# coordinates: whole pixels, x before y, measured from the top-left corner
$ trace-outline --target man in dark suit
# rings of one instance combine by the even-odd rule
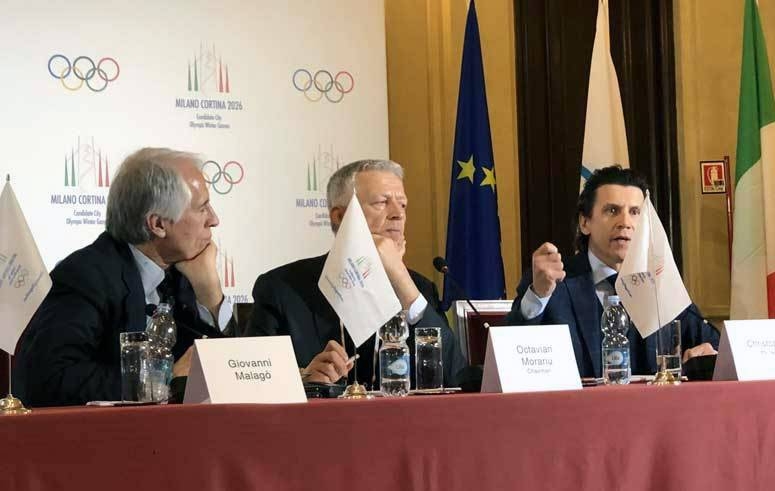
[[[173,314],[178,327],[177,338],[173,351],[176,361],[173,370],[175,376],[188,375],[193,339],[203,335],[222,336],[221,328],[231,327],[232,307],[224,298],[215,266],[216,249],[211,240],[210,228],[218,225],[218,218],[209,202],[209,193],[195,155],[167,149],[145,148],[129,156],[120,167],[109,191],[105,231],[95,242],[65,258],[51,273],[53,286],[29,323],[20,341],[15,360],[14,388],[25,403],[34,406],[81,404],[91,400],[116,400],[121,398],[119,332],[145,330],[149,305],[160,301],[159,287],[164,289],[165,300],[173,300]]]
[[[431,281],[406,267],[403,261],[406,244],[404,234],[407,200],[403,185],[403,169],[393,161],[365,160],[352,163],[338,170],[329,180],[327,194],[332,229],[335,233],[341,223],[355,184],[362,208],[388,277],[407,317],[410,328],[409,344],[412,349],[414,327],[441,327],[445,386],[455,384],[457,371],[465,365],[458,342],[439,307],[438,292]],[[290,335],[304,381],[334,383],[351,373],[352,362],[348,363],[348,353],[354,353],[355,348],[346,330],[342,331],[338,317],[317,286],[326,255],[302,260],[279,267],[258,277],[253,290],[254,307],[246,335]],[[357,377],[362,384],[375,388],[379,377],[376,365],[377,338],[373,336],[358,348]]]
[[[568,324],[579,371],[582,377],[600,377],[602,373],[601,345],[602,339],[600,324],[604,299],[609,295],[615,295],[614,282],[628,249],[647,189],[645,180],[632,171],[618,166],[611,166],[597,171],[587,180],[578,201],[577,251],[564,266],[556,245],[546,242],[535,251],[532,258],[532,269],[526,272],[517,288],[517,295],[506,321],[509,325],[542,324]],[[684,361],[691,357],[715,353],[719,340],[719,332],[703,319],[696,306],[692,304],[676,318],[681,321]],[[631,369],[633,374],[653,374],[657,371],[655,351],[657,339],[652,335],[644,340],[635,328],[630,328],[628,335],[630,342]]]

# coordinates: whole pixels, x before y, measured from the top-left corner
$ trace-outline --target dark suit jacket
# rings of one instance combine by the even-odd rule
[[[330,339],[340,342],[340,322],[338,316],[323,295],[317,284],[327,256],[303,259],[277,268],[258,277],[253,290],[254,304],[252,315],[245,335],[252,336],[290,335],[299,367],[305,367],[322,350]],[[432,282],[418,273],[410,270],[410,275],[428,303],[422,319],[410,328],[409,344],[412,355],[412,368],[414,364],[413,332],[415,327],[441,327],[445,386],[456,384],[456,374],[465,364],[457,338],[448,326],[445,316],[440,310],[437,289]],[[360,356],[357,364],[358,380],[365,385],[371,386],[373,368],[374,336],[357,349]],[[347,353],[353,353],[353,342],[345,333]]]
[[[13,391],[29,406],[45,406],[79,404],[92,400],[116,400],[121,398],[119,332],[144,331],[146,326],[145,297],[140,275],[129,247],[104,232],[90,245],[73,253],[57,265],[51,273],[54,285],[32,318],[21,338],[15,359]],[[215,328],[200,320],[193,290],[190,284],[177,270],[173,270],[174,317],[178,326],[176,344],[172,351],[177,360],[198,336],[191,329],[209,336],[223,336]]]
[[[520,303],[527,289],[532,283],[532,271],[528,270],[523,277],[517,289],[517,296],[506,319],[507,325],[567,324],[570,329],[571,338],[579,371],[582,377],[601,377],[602,373],[601,343],[602,337],[600,326],[602,307],[596,293],[587,252],[583,251],[573,256],[565,265],[566,279],[558,284],[542,314],[533,319],[525,319],[521,314]],[[676,318],[681,321],[682,335],[682,349],[687,349],[709,341],[717,350],[719,339],[719,332],[710,324],[705,322],[696,306],[692,304]],[[656,360],[656,335],[651,335],[644,340],[637,336],[645,346],[631,348],[631,349],[645,348],[648,366],[638,374],[653,374],[657,371]]]

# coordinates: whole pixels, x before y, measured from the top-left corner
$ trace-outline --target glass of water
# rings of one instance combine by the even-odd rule
[[[437,389],[443,389],[443,370],[441,329],[437,327],[419,327],[415,329],[415,365],[416,389],[420,390]]]
[[[680,381],[682,367],[681,362],[681,321],[675,320],[660,328],[656,334],[657,338],[656,358],[658,371],[662,369],[663,365],[666,370],[674,376],[676,380]]]
[[[152,400],[147,382],[148,374],[148,338],[146,332],[122,332],[120,336],[121,387],[122,401],[137,401],[146,402]]]

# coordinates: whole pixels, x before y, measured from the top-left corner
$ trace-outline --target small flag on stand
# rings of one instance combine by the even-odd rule
[[[9,177],[7,178],[0,199],[0,349],[12,355],[19,338],[32,316],[51,288],[52,283],[26,221],[11,186]]]
[[[674,319],[692,303],[679,272],[663,227],[647,193],[641,209],[640,217],[616,282],[616,291],[635,326],[644,339]]]
[[[392,287],[385,271],[362,209],[354,191],[325,263],[318,284],[321,291],[333,308],[346,328],[356,347],[362,344],[401,310],[401,305]]]

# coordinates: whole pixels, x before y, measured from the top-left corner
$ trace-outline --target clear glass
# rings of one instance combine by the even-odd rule
[[[673,374],[676,380],[680,380],[682,368],[681,359],[681,324],[679,320],[675,320],[659,329],[656,334],[657,344],[656,351],[657,371],[661,370],[663,362],[667,371]]]
[[[379,352],[380,380],[380,391],[386,396],[407,396],[410,388],[410,358],[409,349],[406,343],[409,334],[404,312],[394,317],[379,329],[379,335],[382,342]]]
[[[437,389],[443,389],[443,369],[441,329],[437,327],[419,327],[415,329],[415,367],[416,389],[420,390]]]
[[[120,336],[121,387],[121,398],[125,401],[136,401],[147,402],[152,400],[147,386],[148,370],[148,338],[146,332],[122,332]]]

